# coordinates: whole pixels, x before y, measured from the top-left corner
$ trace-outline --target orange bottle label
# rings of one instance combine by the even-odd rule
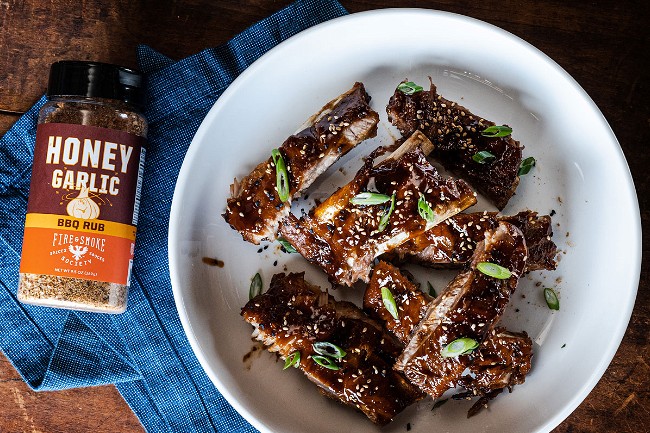
[[[133,257],[146,139],[135,135],[110,129],[78,125],[49,123],[38,126],[23,245],[20,272],[26,273],[70,277],[128,285]]]

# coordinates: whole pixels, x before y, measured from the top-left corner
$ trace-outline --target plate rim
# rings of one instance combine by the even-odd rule
[[[452,19],[479,26],[489,31],[498,33],[534,54],[563,76],[590,106],[610,135],[607,143],[614,145],[617,154],[625,169],[626,191],[632,206],[630,210],[634,218],[632,230],[635,244],[630,248],[634,253],[635,262],[630,264],[630,268],[633,272],[633,284],[624,314],[627,320],[621,320],[614,333],[615,337],[607,341],[606,350],[601,352],[599,363],[590,376],[590,380],[584,383],[574,394],[565,408],[546,420],[537,432],[549,432],[567,418],[586,398],[603,376],[619,348],[630,321],[637,296],[642,263],[641,220],[639,205],[633,178],[621,146],[609,123],[594,101],[573,77],[549,56],[530,43],[516,35],[502,28],[479,19],[455,13],[433,9],[417,8],[386,8],[353,13],[332,19],[303,30],[280,43],[262,55],[250,65],[231,83],[206,114],[190,143],[177,178],[171,205],[168,232],[168,259],[170,278],[176,309],[185,334],[196,357],[206,374],[217,389],[231,406],[256,429],[262,432],[275,433],[245,407],[244,407],[212,370],[195,334],[184,302],[179,275],[178,264],[175,254],[175,249],[178,244],[178,234],[175,230],[178,224],[181,205],[180,192],[190,172],[186,163],[197,151],[198,145],[207,130],[207,126],[220,110],[220,104],[229,99],[235,94],[239,83],[256,72],[265,61],[282,49],[325,28],[339,25],[346,22],[386,15],[403,15],[407,14],[428,15],[432,20],[441,19]]]

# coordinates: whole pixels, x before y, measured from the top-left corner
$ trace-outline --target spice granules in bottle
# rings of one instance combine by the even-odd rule
[[[148,123],[140,111],[143,104],[142,76],[139,72],[118,66],[94,62],[63,61],[52,64],[46,104],[40,110],[21,261],[18,297],[23,303],[98,312],[121,313],[126,309],[134,250]]]

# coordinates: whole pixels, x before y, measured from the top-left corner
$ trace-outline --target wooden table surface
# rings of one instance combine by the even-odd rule
[[[650,362],[649,358],[650,302],[650,181],[650,8],[644,0],[577,1],[549,0],[499,1],[495,0],[395,1],[340,1],[351,12],[388,7],[420,7],[460,13],[492,23],[524,39],[543,51],[573,76],[599,106],[618,138],[626,156],[636,184],[644,230],[643,243],[644,258],[638,296],[628,330],[616,355],[600,382],[586,399],[554,432],[606,432],[631,433],[650,431]],[[143,42],[176,59],[225,42],[240,31],[284,6],[291,1],[249,0],[181,0],[171,1],[95,0],[75,1],[1,0],[0,8],[0,135],[45,92],[50,63],[64,59],[96,60],[136,67],[135,46]],[[32,392],[4,356],[0,354],[0,433],[39,432],[140,432],[144,429],[113,386],[40,393]],[[612,296],[616,296],[616,288],[612,286]]]

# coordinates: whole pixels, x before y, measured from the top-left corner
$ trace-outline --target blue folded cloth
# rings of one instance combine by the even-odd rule
[[[0,347],[29,385],[36,390],[54,390],[114,383],[149,432],[246,432],[255,431],[224,399],[209,380],[192,352],[175,309],[169,275],[167,252],[167,234],[171,201],[178,173],[190,142],[205,115],[225,89],[245,68],[278,43],[311,26],[348,13],[338,2],[329,0],[299,0],[246,30],[221,47],[206,50],[177,63],[147,47],[138,48],[139,66],[147,75],[148,106],[145,113],[150,123],[149,138],[135,257],[127,312],[121,315],[94,314],[23,305],[16,299],[21,246],[38,112],[44,101],[44,97],[23,116],[0,140],[0,326]]]

